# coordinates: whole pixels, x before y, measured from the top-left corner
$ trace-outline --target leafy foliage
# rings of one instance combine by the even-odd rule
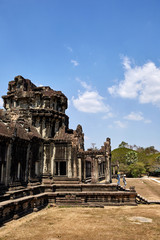
[[[128,143],[127,143],[123,141],[119,144],[119,148],[125,148],[126,147],[127,148],[128,147]]]
[[[126,162],[128,165],[133,164],[138,161],[138,156],[137,152],[134,151],[130,151],[126,154],[125,159],[126,157]]]
[[[154,174],[152,175],[159,173],[160,175],[160,154],[153,146],[145,148],[141,147],[137,147],[136,145],[131,146],[126,143],[122,141],[122,142],[119,146],[119,148],[113,150],[112,153],[112,161],[114,164],[119,163],[119,170],[124,173],[128,176],[133,177],[139,177],[143,175],[144,174]],[[135,149],[136,150],[131,150],[131,149]],[[126,146],[128,147],[123,147]]]
[[[143,173],[144,175],[146,172],[146,170],[144,164],[141,162],[135,162],[135,163],[130,165],[129,170],[130,175],[134,177],[141,177]]]

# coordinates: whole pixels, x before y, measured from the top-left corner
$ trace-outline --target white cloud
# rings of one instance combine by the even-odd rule
[[[114,120],[114,125],[115,123],[116,127],[121,128],[126,128],[127,126],[127,124],[126,123],[119,120],[115,121]]]
[[[92,86],[91,88],[91,85],[88,85],[85,81],[81,81],[81,79],[77,77],[76,76],[76,81],[78,81],[81,85],[81,86],[87,90],[91,90]]]
[[[137,98],[138,99],[140,103],[152,103],[152,104],[160,106],[160,68],[156,67],[154,63],[150,61],[142,66],[131,66],[131,62],[129,58],[127,57],[123,57],[124,75],[124,80],[120,81],[118,85],[113,85],[112,87],[108,88],[109,93],[112,95],[119,96],[123,98],[135,99]]]
[[[104,120],[109,118],[113,118],[115,115],[111,112],[109,112],[101,118]]]
[[[104,99],[98,92],[98,91],[92,89],[92,86],[81,80],[80,78],[76,77],[76,81],[78,81],[85,90],[83,91],[85,92],[78,91],[78,98],[72,97],[72,101],[75,108],[79,111],[89,113],[97,113],[101,112],[105,113],[105,117],[107,118],[111,117],[112,113],[110,111],[110,107],[106,104],[104,103]]]
[[[83,93],[79,93],[78,96],[78,98],[72,98],[73,104],[77,110],[84,112],[91,113],[105,112],[109,112],[109,106],[104,104],[103,99],[105,99],[101,96],[99,94],[97,91],[88,91],[88,90]]]
[[[144,123],[151,123],[151,120],[144,119],[142,112],[131,112],[130,114],[124,117],[124,119],[135,121],[144,121]]]
[[[124,117],[124,119],[136,121],[139,121],[144,120],[143,114],[140,112],[135,113],[137,112],[131,112],[130,114]]]
[[[3,108],[3,100],[0,96],[0,108]]]
[[[151,120],[143,120],[145,121],[143,122],[148,124],[152,122]]]
[[[73,49],[72,48],[68,46],[67,49],[71,52],[73,52]]]
[[[78,66],[79,65],[78,61],[74,60],[71,60],[71,62],[74,66]]]

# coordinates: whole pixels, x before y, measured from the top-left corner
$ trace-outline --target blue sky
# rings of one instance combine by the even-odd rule
[[[70,128],[75,129],[80,122],[85,134],[85,148],[91,147],[91,143],[96,143],[97,148],[101,146],[107,137],[111,137],[112,149],[116,148],[122,140],[132,144],[144,147],[154,145],[160,151],[159,136],[160,100],[160,49],[159,45],[160,33],[160,0],[154,0],[111,0],[14,0],[0,0],[0,96],[6,94],[9,80],[13,80],[16,75],[21,75],[25,78],[29,78],[35,85],[48,85],[56,90],[60,90],[68,97],[69,107],[66,113],[70,118]],[[2,108],[2,99],[0,103]]]

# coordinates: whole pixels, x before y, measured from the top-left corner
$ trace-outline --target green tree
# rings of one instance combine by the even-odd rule
[[[127,143],[123,141],[119,144],[119,146],[117,147],[122,148],[128,147],[128,143]]]
[[[150,146],[150,147],[145,148],[145,150],[144,150],[146,154],[147,155],[151,154],[158,153],[158,149],[157,151],[154,146]]]
[[[134,163],[138,161],[138,156],[137,152],[131,151],[130,151],[126,154],[125,158],[126,156],[126,163],[129,165]]]
[[[132,177],[141,177],[143,173],[144,175],[146,172],[146,170],[144,164],[141,162],[134,162],[136,163],[132,164],[129,166],[130,174]]]

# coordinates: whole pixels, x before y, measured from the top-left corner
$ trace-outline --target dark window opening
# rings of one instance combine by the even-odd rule
[[[58,162],[56,162],[56,170],[55,175],[58,175]]]
[[[86,177],[91,177],[91,162],[87,161],[86,162]]]
[[[60,175],[66,175],[66,162],[60,162]]]
[[[55,171],[55,175],[58,176],[65,176],[66,174],[66,162],[64,161],[58,161],[60,162],[56,162]]]

